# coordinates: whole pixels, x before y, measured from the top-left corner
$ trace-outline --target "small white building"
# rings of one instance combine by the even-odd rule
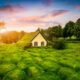
[[[35,31],[37,32],[26,33],[24,37],[23,36],[22,41],[21,39],[19,43],[24,44],[27,46],[28,45],[32,46],[33,47],[37,47],[46,46],[47,45],[47,41],[44,36],[39,32],[41,31]]]
[[[35,46],[37,47],[44,46],[48,45],[47,44],[47,41],[39,31],[33,38],[31,41],[32,46],[36,47]]]

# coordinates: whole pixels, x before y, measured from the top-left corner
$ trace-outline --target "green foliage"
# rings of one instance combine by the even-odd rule
[[[23,38],[16,43],[16,45],[24,49],[32,47],[31,46],[31,40],[38,34],[37,30],[36,32],[26,33]]]
[[[79,18],[75,24],[75,34],[78,39],[80,39],[80,20]]]
[[[34,48],[29,48],[24,50],[18,47],[14,44],[8,45],[10,44],[6,45],[0,45],[0,80],[80,80],[80,50],[79,52],[80,48],[80,43],[69,43],[67,48],[63,50],[58,50],[54,49],[51,47]]]
[[[53,41],[52,46],[53,48],[58,49],[65,49],[66,47],[66,42],[65,44],[64,40],[60,39],[62,40],[57,40]]]
[[[63,36],[64,38],[69,37],[71,38],[72,35],[74,35],[74,27],[75,23],[71,21],[69,21],[65,26],[63,29]]]
[[[76,72],[73,70],[66,67],[62,67],[62,69],[61,67],[58,73],[59,76],[60,74],[61,80],[68,80],[68,78],[71,78]]]
[[[15,70],[9,72],[4,76],[3,80],[25,80],[26,76],[25,72],[19,69],[15,69]]]
[[[51,41],[56,37],[57,38],[62,37],[62,28],[59,24],[58,26],[49,27],[48,29],[44,30],[41,31],[47,39],[47,40]]]

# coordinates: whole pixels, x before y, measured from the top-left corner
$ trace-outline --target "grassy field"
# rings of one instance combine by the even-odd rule
[[[35,48],[31,48],[23,50],[24,49],[18,48],[15,44],[5,45],[0,45],[0,80],[80,80],[80,43],[69,43],[67,46],[67,48],[63,50],[58,50],[54,49],[51,47]]]

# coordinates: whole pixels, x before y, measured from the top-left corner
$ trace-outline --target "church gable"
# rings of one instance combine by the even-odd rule
[[[43,36],[39,31],[35,31],[37,32],[26,33],[24,37],[19,41],[18,41],[17,45],[19,42],[19,44],[23,44],[27,46],[30,44],[31,45],[32,43],[32,47],[36,46],[37,47],[42,46],[46,46],[47,45],[47,41],[46,40]]]
[[[38,32],[38,36],[37,34],[33,39],[31,43],[32,43],[32,46],[46,46],[47,45],[47,41],[45,39],[40,32],[39,34]]]

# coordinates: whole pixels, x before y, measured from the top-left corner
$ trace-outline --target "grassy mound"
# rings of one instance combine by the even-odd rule
[[[2,45],[0,45],[0,80],[80,80],[80,43],[69,43],[66,49],[62,50],[57,50],[50,47],[36,48],[29,48],[25,50],[24,50],[18,47],[14,44]]]

